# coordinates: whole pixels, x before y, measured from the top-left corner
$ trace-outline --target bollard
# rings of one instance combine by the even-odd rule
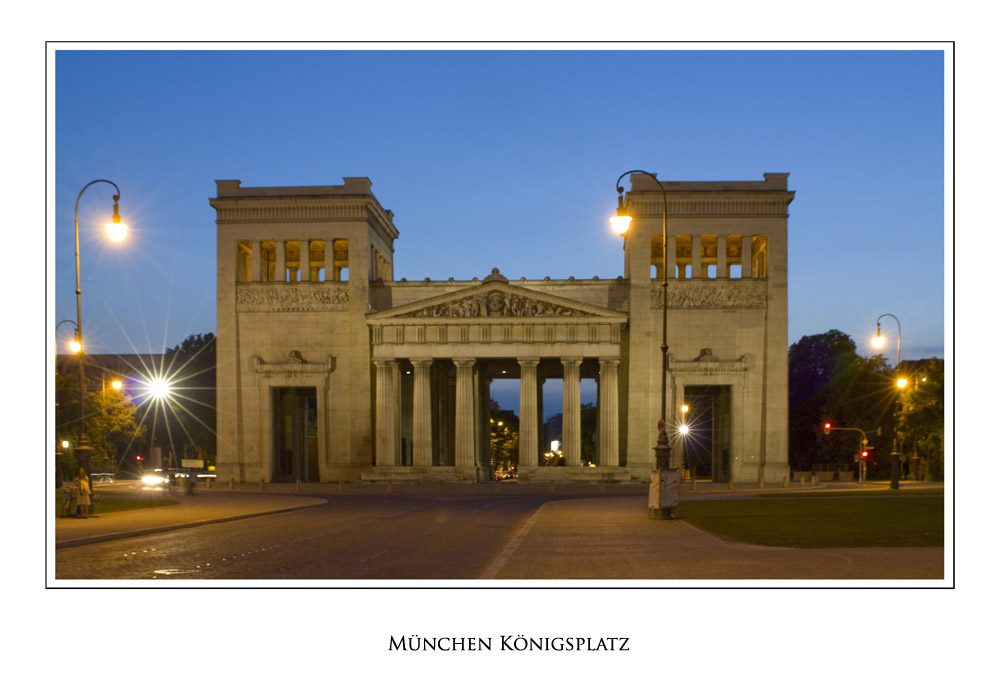
[[[261,477],[259,485],[259,490],[262,491],[264,490],[265,481],[263,477],[262,479]]]
[[[211,490],[211,484],[212,480],[210,477],[206,477],[206,490]]]
[[[812,486],[816,487],[817,485],[818,487],[818,474],[814,474],[811,478]]]
[[[234,490],[234,479],[231,477],[230,476],[229,483],[229,490]]]
[[[341,480],[342,481],[338,481],[338,494],[342,495],[343,493],[343,481]]]
[[[782,488],[788,488],[789,484],[788,476],[784,476],[782,482]]]
[[[728,482],[728,488],[729,490],[733,490],[734,486],[734,482],[732,478],[730,478]]]
[[[800,484],[800,488],[804,488],[805,484],[805,479],[804,475],[800,475],[799,478]]]
[[[296,492],[300,492],[301,490],[301,481],[302,480],[298,479],[296,481]]]
[[[694,491],[696,490],[696,479],[694,475],[695,474],[692,474],[690,479],[691,483],[691,490]]]

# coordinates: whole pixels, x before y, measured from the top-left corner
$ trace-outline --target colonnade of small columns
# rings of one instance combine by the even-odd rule
[[[714,263],[716,270],[716,278],[730,278],[730,266],[740,266],[740,277],[745,278],[766,278],[766,235],[720,235],[706,234],[700,235],[667,236],[667,268],[676,268],[675,273],[668,269],[668,279],[686,278],[687,268],[692,267],[691,278],[708,278],[708,267]],[[663,261],[662,248],[662,237],[653,237],[652,242],[651,265],[654,278],[660,278],[660,269]],[[702,251],[712,248],[714,242],[715,254],[710,256]],[[684,249],[683,255],[678,256],[678,240]],[[739,249],[739,255],[729,252],[730,247]],[[686,248],[690,242],[690,251]]]
[[[289,280],[289,270],[291,270],[293,281],[297,280],[315,282],[320,281],[320,269],[324,274],[324,281],[343,281],[343,270],[347,268],[347,239],[327,239],[321,240],[303,239],[298,241],[298,261],[290,259],[286,240],[263,240],[243,241],[238,244],[240,281],[262,282],[285,282]],[[314,242],[323,244],[322,266],[311,261],[311,246]],[[264,244],[273,245],[273,261],[264,255]],[[342,260],[337,260],[338,251]]]
[[[377,358],[373,360],[375,368],[375,460],[377,466],[400,466],[402,462],[401,391],[401,361],[394,358]],[[476,454],[482,449],[477,440],[477,432],[486,414],[477,394],[477,360],[471,356],[450,358],[455,370],[454,443],[454,466],[472,467],[489,462]],[[431,382],[432,358],[408,358],[412,368],[412,466],[429,467],[444,463],[435,459],[433,432],[435,424]],[[531,468],[540,465],[541,389],[538,376],[539,358],[516,359],[520,369],[519,445],[519,468]],[[619,466],[619,421],[618,374],[619,358],[601,358],[598,380],[598,461],[603,466]],[[563,457],[567,466],[581,466],[581,429],[580,368],[583,358],[562,358],[563,378]]]

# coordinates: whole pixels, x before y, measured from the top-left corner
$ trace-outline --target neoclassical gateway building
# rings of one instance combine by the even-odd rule
[[[676,466],[684,465],[701,478],[733,482],[781,481],[788,473],[787,290],[787,211],[795,194],[787,189],[787,174],[765,174],[761,182],[660,182],[647,175],[633,175],[623,203],[634,220],[624,239],[624,274],[616,279],[515,279],[498,271],[470,280],[394,280],[394,243],[399,235],[390,212],[374,197],[368,178],[346,178],[340,186],[243,188],[238,180],[217,181],[217,296],[218,478],[240,481],[419,481],[472,482],[490,480],[489,382],[499,378],[520,379],[519,482],[648,480],[654,461],[661,393],[662,265],[666,251],[668,319],[667,425]],[[541,385],[548,378],[563,379],[562,466],[546,466],[541,443]],[[581,460],[580,379],[595,379],[598,393],[594,459]],[[665,250],[661,239],[664,189],[669,220]],[[681,422],[692,428],[687,437],[678,434]]]

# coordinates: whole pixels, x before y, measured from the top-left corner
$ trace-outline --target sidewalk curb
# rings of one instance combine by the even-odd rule
[[[68,540],[57,541],[53,548],[58,549],[104,542],[120,539],[162,533],[201,526],[223,523],[238,520],[301,510],[327,504],[329,500],[323,499],[323,502],[309,505],[271,510],[184,523],[152,527]]]

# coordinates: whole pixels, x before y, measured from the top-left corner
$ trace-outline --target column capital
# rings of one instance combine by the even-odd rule
[[[517,359],[518,366],[527,367],[533,367],[537,366],[540,361],[540,358],[530,358],[526,359]]]
[[[599,362],[602,366],[607,365],[612,366],[616,366],[620,364],[620,359],[616,358],[600,358]]]
[[[469,358],[453,358],[452,360],[455,365],[459,367],[469,367],[474,366],[476,362],[476,358]]]
[[[373,361],[374,364],[379,367],[388,367],[395,366],[397,363],[396,359],[392,358],[374,358]]]
[[[409,360],[412,365],[416,368],[423,368],[430,367],[434,360],[430,358],[410,358]]]
[[[579,366],[582,362],[582,357],[571,357],[567,358],[560,358],[561,363],[564,367],[569,366]]]

